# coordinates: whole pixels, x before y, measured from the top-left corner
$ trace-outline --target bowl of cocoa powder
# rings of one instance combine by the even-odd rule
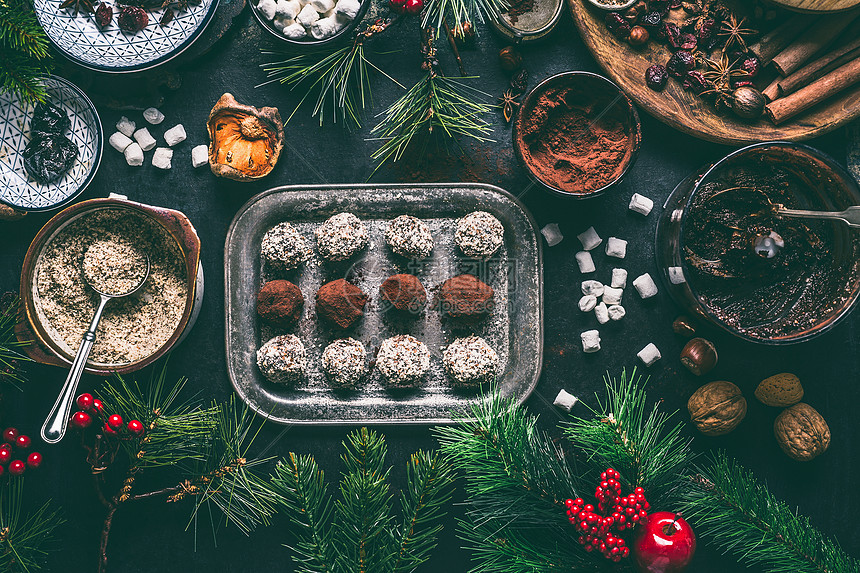
[[[580,71],[571,71],[554,75],[537,85],[525,98],[517,113],[513,127],[513,145],[518,160],[536,182],[555,195],[578,199],[598,196],[622,180],[636,159],[641,145],[641,126],[638,114],[632,102],[613,82],[597,74]]]

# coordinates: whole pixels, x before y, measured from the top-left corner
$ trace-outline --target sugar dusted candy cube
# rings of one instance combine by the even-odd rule
[[[360,0],[338,0],[338,1],[335,7],[335,12],[340,16],[350,21],[356,18],[360,10]]]
[[[594,249],[602,243],[602,238],[598,236],[593,226],[577,236],[586,251]]]
[[[595,330],[589,330],[581,333],[581,339],[583,347],[583,351],[586,353],[593,353],[600,350],[600,340],[599,331]]]
[[[576,259],[581,273],[585,274],[593,272],[596,270],[591,254],[587,251],[581,251],[576,253],[575,257]]]
[[[597,298],[593,295],[585,295],[580,299],[578,304],[579,308],[582,312],[589,312],[594,309],[597,303]]]
[[[646,299],[655,296],[658,291],[657,287],[651,276],[647,273],[646,273],[634,279],[633,284],[642,299]]]
[[[154,125],[160,124],[164,119],[165,115],[157,109],[153,107],[150,107],[143,111],[142,115],[147,122]]]
[[[626,255],[627,241],[613,237],[610,237],[607,242],[606,249],[606,255],[609,256],[623,259]]]
[[[132,142],[124,151],[124,155],[128,165],[131,166],[140,166],[143,164],[144,154],[140,146],[137,142]]]
[[[172,147],[185,140],[187,136],[183,124],[177,124],[177,125],[167,130],[164,134],[164,138],[168,146]]]
[[[134,139],[140,146],[143,151],[148,151],[154,148],[157,143],[146,127],[144,127],[135,131],[133,134]]]
[[[306,4],[296,17],[296,21],[306,28],[310,28],[320,17],[317,11],[309,4]]]
[[[626,311],[623,306],[619,305],[613,305],[608,307],[607,311],[608,315],[611,320],[616,321],[620,320],[626,315]]]
[[[651,342],[647,346],[637,353],[637,357],[643,362],[646,367],[649,367],[661,358],[660,350]]]
[[[628,273],[626,269],[619,268],[615,268],[612,270],[611,287],[616,288],[625,288],[627,280]]]
[[[306,31],[304,27],[300,23],[296,22],[284,28],[283,31],[284,36],[290,39],[300,39],[306,37]]]
[[[650,213],[653,208],[653,201],[649,198],[634,192],[629,204],[629,209],[646,216]]]
[[[192,166],[196,168],[200,167],[208,163],[208,146],[204,144],[193,147],[191,152],[192,158]]]
[[[313,23],[310,28],[310,34],[313,38],[319,40],[333,36],[340,30],[340,25],[335,17],[325,17],[327,18],[322,18]]]
[[[152,165],[160,169],[166,170],[171,168],[171,162],[173,154],[173,150],[169,148],[158,147],[154,152],[152,160]]]
[[[598,281],[594,280],[586,280],[581,283],[581,288],[583,295],[594,295],[595,297],[599,297],[603,295],[604,289],[604,285]]]
[[[284,20],[294,20],[303,7],[297,0],[278,0],[276,6],[276,18]]]
[[[120,153],[124,152],[127,147],[133,143],[133,142],[129,137],[124,134],[120,132],[115,132],[110,136],[109,140],[109,144]]]
[[[608,322],[610,318],[608,314],[608,308],[604,302],[601,302],[594,307],[595,316],[599,324],[604,324]]]
[[[276,16],[272,23],[273,27],[279,32],[283,33],[283,30],[288,26],[294,23],[294,20],[281,18]]]
[[[578,398],[570,394],[563,389],[561,389],[558,394],[554,400],[553,405],[569,413],[578,401]]]
[[[563,235],[560,231],[558,224],[554,223],[549,223],[541,229],[541,233],[547,242],[548,246],[552,247],[560,243],[564,239]]]
[[[686,282],[685,276],[684,275],[683,268],[679,266],[668,267],[668,274],[670,283],[674,285],[682,284]]]
[[[116,129],[127,137],[131,138],[135,130],[135,122],[130,120],[126,117],[122,116],[116,124]]]
[[[274,17],[277,10],[277,5],[275,0],[260,0],[257,4],[257,9],[263,17],[267,20],[272,20]]]
[[[602,301],[609,306],[614,305],[620,304],[623,293],[623,289],[619,289],[610,287],[605,287],[604,292],[602,296]]]
[[[325,13],[335,8],[335,0],[311,0],[307,3],[311,6],[319,13]]]

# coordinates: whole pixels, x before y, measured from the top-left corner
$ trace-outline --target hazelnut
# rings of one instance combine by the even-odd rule
[[[523,59],[519,51],[514,46],[508,46],[499,51],[499,61],[502,69],[508,72],[513,72],[521,67]]]
[[[716,365],[718,360],[718,356],[714,345],[709,340],[698,337],[690,340],[682,350],[680,359],[683,365],[691,372],[695,375],[700,376],[705,374],[713,369]]]
[[[630,31],[628,38],[628,42],[633,46],[641,46],[648,42],[650,36],[648,31],[643,27],[638,25],[633,27]]]
[[[675,319],[672,325],[673,331],[677,334],[689,337],[695,336],[696,332],[695,326],[692,319],[682,314]]]

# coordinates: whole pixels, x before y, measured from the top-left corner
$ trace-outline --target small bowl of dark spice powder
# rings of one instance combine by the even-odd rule
[[[599,75],[588,72],[574,71],[555,75],[538,84],[526,97],[519,109],[513,127],[513,143],[516,156],[534,179],[553,194],[568,198],[586,198],[600,195],[623,178],[636,159],[641,143],[641,126],[637,111],[628,97],[611,81]]]

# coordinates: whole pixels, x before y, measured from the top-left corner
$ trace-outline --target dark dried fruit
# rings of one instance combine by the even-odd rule
[[[681,32],[677,24],[670,22],[663,22],[658,29],[657,36],[668,43],[671,48],[675,49],[679,48],[678,42]]]
[[[510,84],[512,89],[519,93],[524,93],[527,88],[529,75],[527,69],[522,69],[512,77]]]
[[[670,0],[669,5],[669,9],[676,9],[681,8],[682,4],[681,0]]]
[[[117,21],[120,28],[123,32],[134,34],[144,29],[148,24],[149,18],[146,12],[141,8],[133,6],[123,6],[118,15]]]
[[[606,14],[604,21],[605,24],[609,30],[609,31],[614,33],[617,28],[623,25],[627,24],[627,22],[620,13],[616,12],[611,12]]]
[[[662,91],[667,84],[669,75],[664,65],[656,64],[649,67],[646,71],[646,85],[654,91]]]
[[[649,7],[651,11],[655,11],[665,15],[668,12],[669,6],[669,0],[652,0],[649,3]]]
[[[634,5],[627,9],[624,13],[623,18],[631,25],[635,25],[639,18],[641,14],[640,10]]]
[[[628,41],[631,45],[636,46],[641,46],[647,43],[650,36],[648,30],[641,26],[634,26],[631,30],[628,37]]]
[[[165,26],[171,22],[174,18],[175,14],[172,9],[168,7],[165,10],[162,16],[159,20],[159,26]]]
[[[687,73],[696,67],[696,63],[695,59],[691,53],[686,51],[680,50],[672,55],[666,65],[666,68],[669,74],[673,77],[680,78],[685,77]]]
[[[617,38],[622,40],[626,39],[629,35],[632,29],[630,25],[626,22],[621,26],[620,26],[613,31],[613,35]]]
[[[662,22],[662,16],[661,12],[656,11],[652,11],[645,14],[640,21],[640,25],[651,28],[656,28],[660,26]]]
[[[747,79],[741,79],[739,80],[733,80],[732,87],[736,89],[740,87],[745,87],[754,86],[753,80]]]
[[[746,71],[748,75],[752,78],[757,76],[760,71],[761,65],[760,60],[755,56],[751,55],[746,57],[741,61],[739,66],[741,70]]]
[[[43,137],[34,137],[25,148],[22,154],[25,169],[30,176],[40,183],[47,183],[57,179],[61,176],[73,165],[78,154],[78,148],[70,139],[63,135],[54,134]]]
[[[695,50],[697,46],[697,42],[696,37],[691,34],[687,33],[681,33],[677,40],[677,47],[682,50],[690,51],[691,52]]]
[[[31,137],[35,138],[56,135],[62,135],[70,125],[70,121],[66,112],[62,109],[46,103],[38,103],[34,111],[30,126],[30,131]]]
[[[109,5],[105,3],[101,3],[97,9],[95,13],[95,18],[97,25],[103,28],[107,26],[111,23],[113,14],[113,10]]]
[[[711,87],[711,86],[707,80],[701,72],[693,70],[688,72],[684,78],[683,87],[686,90],[690,90],[697,94],[699,94]]]

